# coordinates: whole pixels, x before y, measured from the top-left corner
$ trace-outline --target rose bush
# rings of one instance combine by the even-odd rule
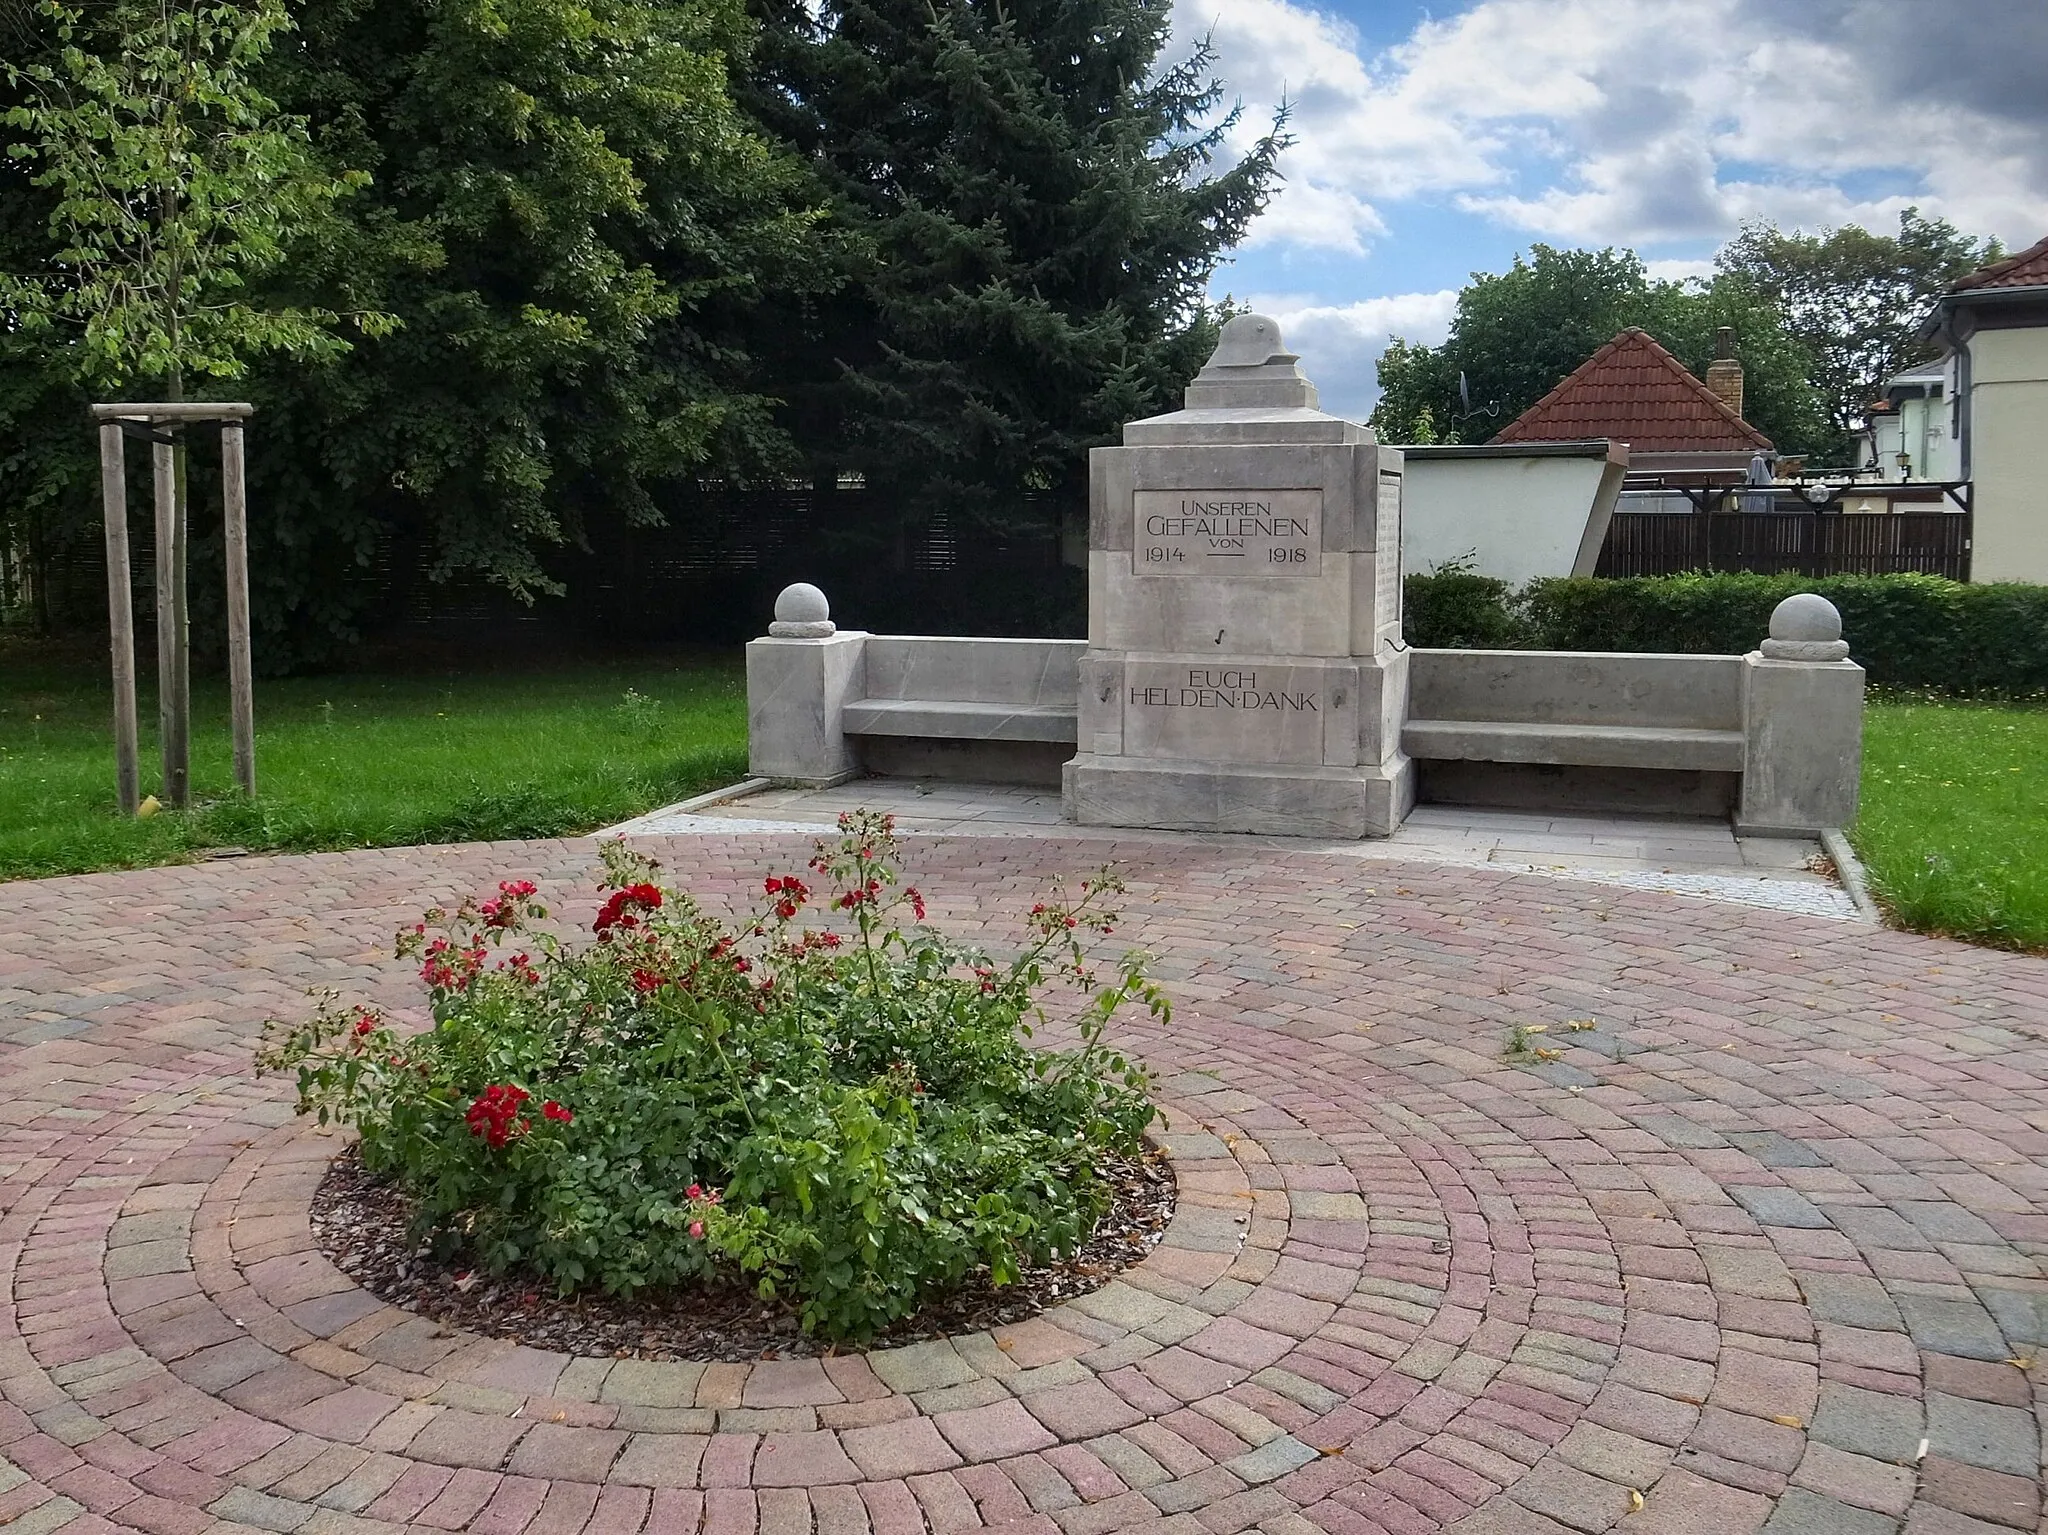
[[[523,1266],[567,1292],[593,1284],[618,1293],[738,1274],[796,1309],[806,1331],[860,1342],[984,1265],[997,1283],[1079,1248],[1110,1199],[1100,1159],[1138,1151],[1153,1112],[1142,1071],[1103,1041],[1109,1019],[1130,1002],[1166,1016],[1169,1004],[1132,954],[1105,981],[1089,965],[1087,940],[1113,932],[1119,883],[1107,870],[1070,890],[1060,883],[1028,914],[1022,951],[1004,963],[925,927],[922,894],[900,882],[892,821],[868,812],[842,817],[837,846],[821,844],[805,875],[770,875],[748,914],[728,923],[658,879],[657,865],[616,843],[604,846],[605,895],[581,947],[547,933],[532,883],[506,881],[490,899],[430,913],[398,936],[399,953],[418,961],[434,1019],[426,1032],[406,1033],[377,1011],[327,1000],[307,1023],[267,1027],[258,1069],[296,1072],[299,1112],[357,1126],[366,1167],[397,1179],[417,1203],[420,1234],[497,1272]],[[1062,981],[1083,990],[1077,1047],[1042,1051],[1028,1045],[1046,986]],[[836,927],[803,925],[820,905]]]

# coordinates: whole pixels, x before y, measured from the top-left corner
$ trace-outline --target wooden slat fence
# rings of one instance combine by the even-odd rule
[[[1826,511],[1640,512],[1616,511],[1595,572],[1602,577],[1652,576],[1699,570],[1793,573],[1812,576],[1924,573],[1961,581],[1969,579],[1972,515],[1961,511],[1907,511],[1863,514]]]

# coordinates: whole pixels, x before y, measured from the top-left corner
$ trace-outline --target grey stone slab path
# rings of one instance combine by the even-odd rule
[[[1352,842],[1141,832],[1065,825],[1057,791],[1035,788],[870,778],[823,790],[769,788],[709,806],[698,801],[651,812],[606,833],[638,836],[800,831],[828,827],[842,811],[865,806],[893,811],[906,831],[928,835],[1057,836],[1103,840],[1136,838],[1280,849],[1306,849],[1365,859],[1473,864],[1850,921],[1862,920],[1853,901],[1837,883],[1809,867],[1822,851],[1816,841],[1737,837],[1728,822],[1683,818],[1608,816],[1441,806],[1419,806],[1393,838]]]

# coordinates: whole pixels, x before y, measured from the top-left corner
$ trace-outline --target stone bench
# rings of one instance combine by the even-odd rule
[[[1861,673],[1847,663],[1817,665],[1754,652],[1749,656],[1418,649],[1412,652],[1403,750],[1418,763],[1420,794],[1433,802],[1605,807],[1688,814],[1732,815],[1747,830],[1819,829],[1809,812],[1788,817],[1781,803],[1787,783],[1800,804],[1826,804],[1818,785],[1853,782],[1861,703]],[[1853,788],[1838,802],[1853,810]]]
[[[1743,831],[1807,835],[1853,818],[1860,751],[1862,671],[1846,660],[1836,614],[1815,596],[1783,604],[1761,649],[1744,656],[1415,649],[1407,653],[1406,711],[1396,717],[1402,753],[1415,762],[1421,798],[1437,802],[1731,816]],[[865,773],[1055,786],[1075,751],[1084,641],[879,635],[835,630],[814,587],[786,591],[768,637],[748,644],[750,772],[784,782],[823,786]]]
[[[819,596],[817,617],[783,619],[748,649],[750,756],[756,775],[809,783],[831,783],[862,772],[1057,786],[1061,766],[1075,746],[1081,641],[880,635],[831,629]],[[779,628],[821,628],[828,632],[778,633]]]
[[[1419,762],[1457,761],[1736,774],[1745,766],[1741,658],[1724,656],[1418,649],[1411,654],[1409,717],[1402,734],[1403,749]]]

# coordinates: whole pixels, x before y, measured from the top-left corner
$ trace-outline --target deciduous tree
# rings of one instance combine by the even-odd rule
[[[1808,355],[1786,329],[1774,301],[1739,274],[1721,273],[1708,283],[1653,282],[1634,251],[1559,250],[1539,243],[1502,274],[1480,273],[1461,291],[1450,337],[1435,348],[1395,340],[1383,355],[1378,369],[1382,395],[1372,422],[1386,441],[1485,442],[1625,327],[1641,326],[1700,376],[1713,356],[1715,329],[1734,328],[1746,378],[1745,415],[1786,452],[1808,452],[1827,437],[1817,392],[1807,380]]]
[[[145,385],[165,400],[181,400],[190,378],[237,379],[256,355],[330,356],[345,349],[332,308],[267,300],[250,287],[283,263],[287,238],[322,221],[332,201],[363,178],[327,170],[314,156],[302,121],[281,112],[255,76],[290,20],[280,0],[123,0],[91,13],[68,0],[39,0],[28,57],[6,64],[8,158],[31,187],[48,236],[21,269],[0,272],[0,329],[33,359],[42,378],[5,402],[38,416],[78,384],[115,396]],[[166,797],[176,806],[187,801],[187,477],[182,440],[173,447],[172,542],[159,546],[160,678]],[[83,477],[44,450],[37,477],[74,486]],[[383,318],[360,314],[356,323],[374,333]],[[31,503],[40,535],[45,500]],[[85,438],[82,416],[69,430]]]
[[[335,197],[366,179],[357,172],[331,173],[315,160],[302,120],[281,113],[255,79],[276,38],[292,26],[281,0],[126,0],[93,17],[66,0],[42,0],[37,11],[56,44],[53,55],[5,67],[19,99],[6,112],[6,127],[22,135],[8,153],[28,166],[31,183],[54,194],[46,216],[54,243],[39,271],[0,273],[0,298],[28,336],[76,326],[78,347],[65,355],[81,378],[105,390],[152,380],[177,393],[189,375],[236,379],[256,354],[330,355],[345,349],[332,309],[252,299],[250,284],[283,263],[286,238],[322,218]]]
[[[548,556],[598,519],[655,522],[658,485],[703,474],[770,473],[792,459],[752,342],[757,318],[836,278],[802,167],[734,105],[727,72],[749,49],[754,29],[736,0],[308,0],[301,12],[305,49],[278,69],[279,94],[312,120],[317,145],[334,161],[366,167],[376,178],[335,236],[299,251],[290,281],[391,312],[404,328],[332,365],[271,369],[261,385],[293,440],[258,464],[260,488],[272,508],[270,621],[295,620],[295,644],[349,631],[362,596],[342,576],[364,573],[380,544],[438,576],[478,575],[524,598],[557,589]]]
[[[1901,212],[1898,235],[1877,234],[1852,224],[1812,235],[1755,220],[1715,258],[1718,271],[1740,278],[1782,312],[1787,330],[1811,356],[1811,379],[1823,396],[1834,448],[1843,450],[1888,377],[1927,355],[1914,333],[1935,299],[1963,276],[2002,253],[1996,240],[1978,241],[1942,218],[1928,218],[1912,207]]]

